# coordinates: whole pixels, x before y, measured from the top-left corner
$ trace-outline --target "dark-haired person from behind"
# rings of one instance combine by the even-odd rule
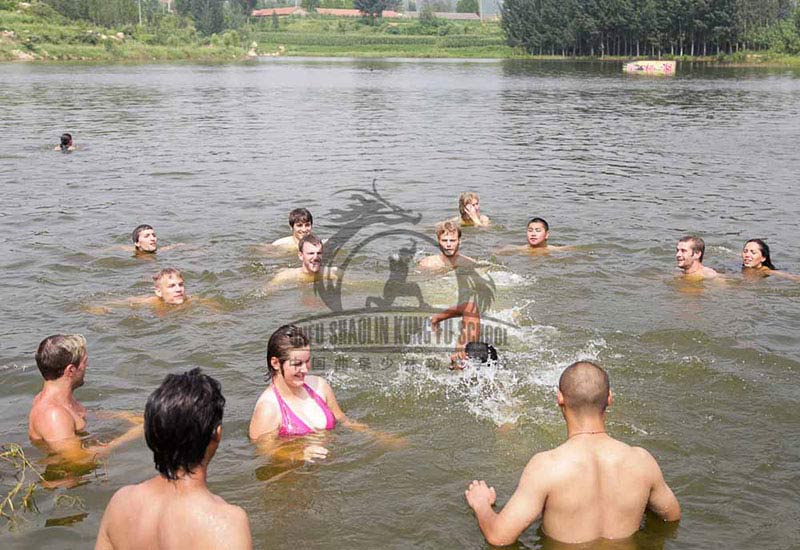
[[[206,484],[208,466],[221,441],[221,424],[225,402],[219,382],[196,368],[186,373],[168,375],[148,399],[145,410],[145,437],[148,447],[153,451],[155,467],[160,474],[142,483],[121,488],[111,499],[102,518],[95,549],[132,549],[160,550],[189,548],[193,550],[232,549],[252,549],[252,543],[248,518],[243,509],[229,504],[209,491]]]
[[[60,151],[66,153],[75,150],[75,146],[72,137],[70,133],[65,133],[61,135],[60,142],[54,149],[56,151]]]
[[[745,244],[742,253],[742,273],[745,278],[760,278],[772,275],[795,280],[800,280],[800,277],[776,269],[771,260],[770,249],[767,243],[761,239],[750,239]]]

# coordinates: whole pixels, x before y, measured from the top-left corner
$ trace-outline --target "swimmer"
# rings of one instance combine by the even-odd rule
[[[135,228],[131,234],[131,238],[133,243],[133,249],[129,246],[124,246],[118,247],[124,250],[132,251],[136,256],[143,257],[147,257],[157,253],[157,251],[167,251],[182,246],[182,243],[176,243],[169,245],[159,247],[156,233],[153,227],[147,224],[141,224]]]
[[[777,270],[771,262],[769,245],[761,239],[751,239],[746,242],[742,252],[742,273],[745,278],[758,277],[764,277],[773,275],[794,280],[800,280],[800,277],[792,274]]]
[[[74,144],[73,139],[70,133],[65,133],[61,135],[60,144],[53,149],[56,151],[60,151],[64,153],[70,152],[75,150],[77,148]]]
[[[309,210],[302,208],[293,209],[289,214],[289,225],[292,231],[292,235],[278,239],[271,244],[272,247],[276,247],[284,249],[288,251],[295,251],[299,250],[299,243],[302,238],[312,233],[313,221],[313,217]]]
[[[208,467],[221,441],[221,426],[225,402],[219,382],[196,368],[186,373],[168,375],[148,399],[145,410],[145,439],[153,454],[155,466],[159,474],[144,482],[119,489],[111,499],[102,518],[95,546],[95,550],[124,549],[162,550],[189,547],[200,549],[221,548],[243,550],[252,549],[252,542],[248,518],[244,509],[229,504],[207,488]]]
[[[549,245],[548,242],[550,235],[548,222],[542,218],[534,217],[528,222],[526,232],[526,244],[521,246],[507,246],[496,251],[500,254],[506,254],[514,252],[523,251],[539,254],[560,250],[567,250],[573,248],[568,246],[557,246]]]
[[[461,317],[462,321],[460,335],[456,345],[455,351],[450,357],[451,364],[449,368],[462,370],[465,366],[465,361],[470,357],[466,349],[469,343],[477,342],[480,338],[480,313],[476,305],[472,300],[464,303],[454,306],[434,315],[430,317],[431,327],[434,334],[438,334],[440,328],[439,325],[444,320],[456,317]]]
[[[465,226],[488,227],[491,223],[488,217],[480,213],[480,200],[478,194],[471,192],[463,192],[459,197],[458,204],[459,216],[455,221],[461,226]]]
[[[72,463],[86,463],[108,454],[115,448],[124,443],[140,437],[142,432],[141,417],[128,413],[114,413],[110,415],[128,420],[133,425],[126,433],[106,444],[84,447],[78,434],[87,431],[86,408],[74,398],[74,391],[84,385],[88,361],[85,338],[78,334],[66,335],[54,335],[44,339],[39,345],[35,357],[37,366],[44,379],[44,386],[34,399],[29,416],[29,438],[35,444]]]
[[[462,233],[461,228],[451,221],[446,221],[438,224],[436,228],[436,232],[440,253],[423,258],[418,264],[418,268],[423,270],[434,271],[450,270],[461,267],[473,267],[478,263],[471,258],[460,254],[459,250],[461,242],[461,237]]]
[[[720,275],[713,269],[702,265],[705,249],[705,244],[702,238],[695,236],[685,236],[678,241],[676,248],[676,257],[677,267],[683,271],[682,275],[687,278],[692,279],[709,279],[718,277]]]
[[[562,373],[557,394],[557,403],[566,421],[567,441],[555,449],[535,454],[525,468],[515,492],[500,513],[495,512],[496,490],[482,481],[472,481],[465,492],[466,500],[475,513],[480,528],[489,544],[498,546],[511,545],[528,526],[542,516],[542,529],[550,538],[567,543],[584,543],[601,539],[619,539],[629,537],[639,529],[644,512],[647,508],[668,523],[681,518],[680,504],[664,479],[660,467],[651,454],[642,448],[632,447],[609,436],[605,426],[606,409],[613,401],[606,372],[591,362],[581,361],[571,365]]]
[[[298,326],[284,325],[275,331],[269,339],[267,351],[267,379],[270,383],[257,400],[249,426],[249,438],[259,442],[261,449],[269,454],[286,454],[285,458],[301,458],[276,448],[276,438],[286,436],[302,436],[325,430],[333,430],[338,422],[350,427],[365,429],[364,425],[349,420],[339,406],[330,385],[322,378],[308,374],[311,366],[311,354],[308,338]],[[319,445],[309,445],[302,450],[302,460],[309,461],[326,458],[329,450]]]
[[[319,280],[337,280],[339,271],[335,268],[323,268],[323,242],[313,234],[307,234],[299,241],[298,257],[301,262],[301,268],[288,268],[281,271],[268,283],[267,288],[271,289],[293,283],[313,283]]]

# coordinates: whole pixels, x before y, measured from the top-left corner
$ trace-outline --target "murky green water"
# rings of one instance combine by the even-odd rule
[[[1,174],[0,246],[4,344],[0,349],[3,441],[21,442],[33,457],[41,457],[26,440],[29,401],[41,385],[32,354],[41,338],[56,332],[83,332],[89,340],[90,368],[78,398],[92,409],[138,409],[166,373],[200,366],[221,381],[227,400],[223,443],[210,471],[212,489],[247,510],[258,548],[481,548],[485,545],[462,493],[469,480],[482,476],[497,487],[500,502],[506,502],[528,457],[561,442],[564,432],[553,389],[561,369],[578,358],[595,358],[609,369],[616,400],[609,418],[613,435],[653,451],[682,504],[685,518],[674,532],[650,525],[633,541],[643,548],[797,548],[800,516],[800,391],[797,386],[800,283],[781,280],[742,282],[736,257],[746,238],[767,238],[777,266],[800,274],[797,231],[800,124],[800,72],[682,67],[674,80],[626,78],[613,66],[510,62],[275,60],[237,66],[59,66],[7,65],[0,67]],[[323,370],[350,416],[408,440],[402,449],[387,448],[366,435],[338,429],[325,437],[330,459],[272,478],[280,469],[255,453],[245,435],[250,412],[262,388],[266,339],[278,324],[328,312],[314,295],[291,290],[265,296],[262,286],[292,259],[266,257],[251,246],[287,234],[286,213],[298,205],[312,209],[318,234],[332,237],[334,212],[351,204],[345,188],[368,188],[374,178],[383,197],[422,219],[392,227],[429,233],[435,222],[454,214],[459,191],[478,190],[494,228],[464,233],[463,252],[494,264],[488,271],[496,286],[491,315],[512,324],[500,367],[471,379],[399,354],[331,353]],[[41,511],[14,533],[0,535],[3,548],[84,548],[93,544],[103,509],[116,488],[153,475],[151,453],[140,441],[121,450],[77,488],[44,492],[38,499]],[[165,315],[123,308],[98,316],[84,311],[90,305],[149,292],[148,277],[159,268],[173,265],[185,271],[189,292],[222,301],[222,311],[194,308]],[[361,305],[365,296],[381,293],[387,256],[403,244],[401,237],[378,239],[359,249],[347,271],[345,299]],[[699,232],[709,243],[706,263],[729,274],[730,284],[687,288],[674,282],[674,241],[687,232]],[[576,250],[540,257],[494,255],[500,245],[524,242],[524,224],[533,215],[549,219],[553,244],[574,245]],[[155,225],[162,245],[187,243],[146,262],[116,249],[139,222]],[[427,301],[442,307],[455,298],[455,278],[421,282]],[[67,156],[50,151],[62,131],[72,131],[81,150]],[[55,501],[60,494],[82,498],[87,516],[68,525],[51,525],[83,511]],[[94,420],[91,432],[106,437],[122,429],[112,422]],[[524,534],[521,547],[549,545],[534,528]],[[355,239],[365,239],[376,226],[366,226]]]

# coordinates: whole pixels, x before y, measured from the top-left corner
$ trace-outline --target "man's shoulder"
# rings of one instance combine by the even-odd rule
[[[74,436],[76,431],[76,422],[74,416],[65,405],[47,400],[36,398],[29,414],[30,431],[32,436],[38,436],[37,439],[52,440],[62,439],[68,437]]]
[[[293,245],[296,246],[292,236],[288,236],[286,237],[280,238],[276,240],[271,243],[272,246],[283,247],[288,247]]]
[[[422,268],[436,268],[441,266],[441,262],[438,254],[434,254],[426,257],[420,260],[418,266]]]

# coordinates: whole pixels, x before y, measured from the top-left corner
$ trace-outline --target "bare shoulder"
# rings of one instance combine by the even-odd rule
[[[426,257],[419,261],[418,267],[424,269],[435,269],[440,267],[440,263],[438,255],[431,255]]]
[[[272,242],[270,246],[288,248],[294,245],[296,246],[291,235],[286,237],[280,238]]]
[[[261,395],[257,401],[251,419],[249,429],[249,436],[252,440],[256,440],[265,434],[273,431],[280,426],[280,413],[278,404],[271,386],[269,386]]]
[[[331,387],[326,380],[322,377],[314,375],[306,375],[306,382],[316,393],[321,394],[327,393],[328,391],[332,391]]]
[[[46,441],[54,441],[75,436],[76,430],[76,424],[74,416],[62,405],[43,400],[34,403],[30,413],[29,426],[30,436],[34,439],[42,439]]]

